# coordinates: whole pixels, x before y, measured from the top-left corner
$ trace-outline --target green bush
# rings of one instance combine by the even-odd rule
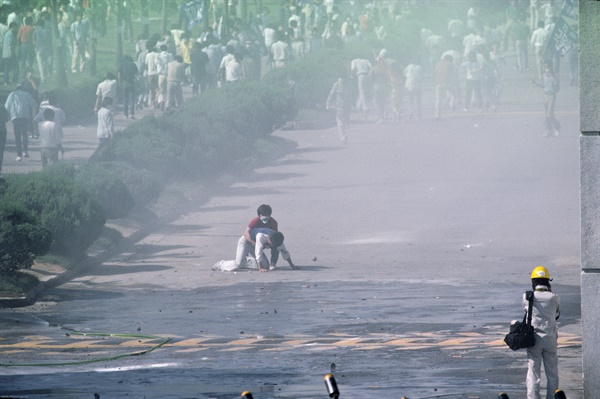
[[[50,231],[39,224],[39,221],[32,215],[21,205],[14,203],[3,202],[0,206],[0,275],[6,275],[11,274],[20,269],[27,269],[31,267],[36,255],[44,255],[48,250],[52,241],[52,237]]]
[[[16,272],[6,275],[2,275],[0,278],[0,291],[3,296],[15,296],[20,297],[23,293],[35,288],[39,284],[39,280],[32,274],[25,272],[16,271]]]
[[[227,86],[221,90],[214,90],[187,101],[182,109],[166,113],[158,117],[147,117],[128,126],[122,133],[116,134],[113,140],[94,154],[94,162],[125,162],[136,168],[146,169],[156,175],[161,180],[183,177],[203,177],[218,175],[229,166],[251,156],[257,139],[268,136],[275,129],[294,116],[297,111],[293,97],[293,91],[287,86],[273,86],[255,82],[240,82],[239,84]]]
[[[115,161],[126,162],[135,167],[148,170],[163,178],[169,175],[169,171],[176,171],[182,167],[180,160],[183,148],[175,142],[169,132],[160,130],[157,126],[156,120],[161,118],[155,118],[150,116],[131,124],[122,132],[117,132],[112,140],[105,146],[98,149],[93,158],[98,162]]]
[[[95,200],[99,202],[103,209],[107,218],[112,219],[123,218],[127,216],[133,207],[134,201],[130,193],[126,184],[115,174],[110,172],[100,164],[96,163],[87,163],[78,169],[74,180],[77,186],[87,191]]]
[[[59,104],[65,113],[67,118],[67,125],[80,124],[89,122],[95,120],[94,108],[96,97],[96,89],[98,84],[102,79],[90,76],[87,76],[77,83],[79,84],[56,88],[50,91],[56,98]]]
[[[20,204],[38,219],[44,227],[51,232],[53,240],[50,251],[60,255],[82,256],[86,249],[101,233],[105,220],[105,214],[100,204],[93,199],[91,195],[84,190],[76,186],[72,178],[59,173],[53,168],[48,168],[47,171],[33,172],[26,175],[12,175],[6,176],[6,186],[4,194],[0,199],[0,203],[16,203]]]
[[[266,74],[263,80],[263,86],[293,89],[294,97],[297,107],[306,108],[324,107],[328,95],[333,83],[338,79],[342,70],[350,65],[350,56],[342,50],[329,49],[328,51],[315,53],[310,56],[300,60],[295,61],[284,68],[274,68]],[[291,119],[296,114],[290,116],[289,112],[280,115],[285,118],[284,122]],[[272,101],[277,101],[280,97],[275,97]]]
[[[161,184],[155,174],[145,169],[136,168],[125,162],[91,162],[85,167],[93,167],[107,174],[111,174],[117,176],[126,186],[136,205],[144,205],[157,198],[161,190]]]

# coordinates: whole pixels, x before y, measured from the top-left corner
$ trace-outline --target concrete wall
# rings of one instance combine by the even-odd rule
[[[580,127],[583,132],[600,132],[600,95],[597,90],[600,86],[600,30],[598,29],[600,2],[596,0],[580,0],[579,5],[579,32],[580,70]]]
[[[600,0],[580,0],[579,7],[580,91],[580,122],[582,133],[580,140],[581,194],[581,263],[582,267],[581,282],[584,395],[585,399],[596,399],[600,390],[600,226],[600,54]]]

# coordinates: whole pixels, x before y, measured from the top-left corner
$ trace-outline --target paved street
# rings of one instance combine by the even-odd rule
[[[95,392],[103,398],[232,398],[249,389],[256,398],[300,398],[326,396],[323,375],[333,371],[343,397],[362,398],[496,398],[499,391],[509,392],[511,399],[525,397],[526,353],[509,351],[501,341],[511,319],[521,318],[520,297],[529,286],[529,273],[538,263],[548,267],[554,278],[553,290],[561,296],[559,367],[562,387],[572,399],[582,398],[579,277],[579,149],[578,89],[564,85],[557,101],[557,116],[564,128],[558,137],[543,137],[541,90],[531,85],[529,76],[511,74],[507,78],[502,106],[494,113],[447,112],[441,121],[433,120],[431,87],[424,97],[424,118],[422,122],[376,124],[359,120],[350,127],[348,145],[339,144],[335,128],[320,131],[284,130],[275,135],[296,143],[295,149],[279,160],[231,183],[172,219],[81,276],[48,291],[32,307],[0,312],[3,339],[0,343],[0,395],[34,398],[91,398]],[[237,239],[261,202],[271,204],[299,272],[283,265],[268,274],[242,270],[234,273],[213,272],[210,267],[219,260],[233,258]],[[111,224],[125,232],[135,230],[140,220]],[[151,352],[136,356],[124,356],[157,347]],[[187,197],[193,199],[194,187],[188,187]]]

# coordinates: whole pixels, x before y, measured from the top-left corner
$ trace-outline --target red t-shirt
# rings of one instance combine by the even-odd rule
[[[278,231],[278,224],[277,222],[272,216],[266,224],[262,222],[258,216],[251,220],[251,221],[248,226],[250,229],[259,228],[267,228],[271,229],[275,231]]]
[[[18,40],[22,43],[28,43],[32,41],[32,38],[34,30],[33,26],[29,25],[25,25],[20,27],[18,32],[17,35]]]

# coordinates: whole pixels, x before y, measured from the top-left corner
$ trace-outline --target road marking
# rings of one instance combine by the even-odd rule
[[[449,331],[412,333],[400,336],[380,333],[361,336],[339,333],[333,333],[318,337],[311,337],[303,335],[284,337],[262,337],[231,338],[215,335],[174,340],[162,347],[180,353],[191,353],[212,350],[222,352],[246,351],[250,350],[263,351],[325,351],[340,348],[361,351],[391,350],[408,351],[433,349],[448,350],[492,349],[508,350],[503,340],[505,332],[498,328],[484,333],[473,332],[455,333]],[[88,336],[73,336],[56,339],[44,336],[9,338],[0,337],[0,356],[34,353],[38,356],[42,355],[49,356],[74,357],[79,356],[100,356],[109,352],[113,353],[148,347],[153,341],[149,339],[120,339],[112,337],[100,340]],[[573,334],[561,333],[558,340],[559,348],[581,346],[581,337]]]

